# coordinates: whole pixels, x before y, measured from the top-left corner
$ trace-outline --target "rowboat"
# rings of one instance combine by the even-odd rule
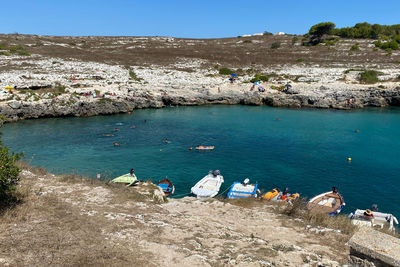
[[[214,170],[216,171],[210,171],[208,175],[203,178],[191,188],[191,193],[192,193],[198,197],[196,198],[211,198],[217,195],[223,182],[224,182],[223,176],[220,175],[220,171],[218,170]]]
[[[214,150],[215,147],[213,146],[196,146],[196,150]]]
[[[169,179],[164,179],[160,181],[159,181],[156,185],[161,188],[161,189],[164,193],[166,197],[167,197],[173,194],[175,189],[174,185],[172,183]]]
[[[137,181],[138,182],[136,175],[133,173],[127,173],[112,180],[113,183],[122,183],[127,185],[128,186],[134,185]]]
[[[249,179],[247,178],[242,182],[234,182],[231,187],[228,193],[227,197],[230,199],[238,198],[242,198],[257,197],[257,190],[258,184],[249,184]]]
[[[340,211],[344,208],[345,204],[344,200],[342,196],[335,187],[334,187],[332,191],[326,192],[318,195],[310,199],[307,205],[307,207],[310,211],[320,213],[325,213],[329,215],[330,216],[334,216],[340,213]]]

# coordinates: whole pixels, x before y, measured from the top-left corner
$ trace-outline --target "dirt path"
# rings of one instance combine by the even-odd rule
[[[311,232],[299,222],[273,212],[273,207],[263,204],[243,206],[247,203],[229,203],[225,201],[213,200],[200,201],[193,198],[173,200],[163,204],[154,186],[145,184],[134,188],[127,188],[105,184],[99,181],[82,180],[66,176],[62,177],[23,170],[20,190],[25,194],[25,202],[16,209],[6,212],[0,219],[0,264],[6,266],[24,265],[37,266],[85,265],[108,266],[291,266],[316,266],[320,264],[327,266],[336,266],[346,262],[348,252],[342,241],[342,234],[334,232],[317,234]]]

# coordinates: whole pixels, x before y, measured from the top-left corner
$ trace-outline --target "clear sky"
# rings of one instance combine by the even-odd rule
[[[400,24],[400,0],[386,0],[382,2],[374,0],[333,0],[329,1],[319,0],[251,0],[245,1],[233,0],[229,1],[223,0],[90,0],[1,0],[0,5],[1,11],[0,22],[0,33],[13,33],[47,35],[61,35],[84,36],[88,35],[163,36],[203,38],[226,37],[233,37],[244,34],[260,33],[265,31],[274,32],[282,31],[287,33],[300,34],[306,33],[311,26],[319,22],[332,21],[339,27],[353,26],[357,22],[365,22],[383,24]]]

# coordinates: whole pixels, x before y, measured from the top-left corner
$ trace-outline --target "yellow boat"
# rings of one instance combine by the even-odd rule
[[[291,194],[288,192],[288,188],[286,189],[282,192],[278,189],[280,188],[274,188],[263,195],[259,198],[266,200],[279,201],[284,201],[282,200],[290,201],[299,198],[300,194],[298,193]]]

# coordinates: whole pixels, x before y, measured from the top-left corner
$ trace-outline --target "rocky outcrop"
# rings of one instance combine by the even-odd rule
[[[150,108],[161,108],[167,106],[181,106],[217,104],[266,105],[276,107],[303,108],[322,108],[345,109],[372,107],[400,106],[400,88],[385,90],[374,88],[366,90],[350,91],[347,93],[326,93],[322,94],[306,93],[281,92],[270,90],[264,93],[255,92],[253,91],[241,93],[234,92],[221,94],[204,94],[188,95],[184,96],[180,95],[167,95],[155,97],[150,97],[145,94],[139,97],[134,97],[100,98],[96,99],[81,97],[72,98],[67,95],[63,98],[48,99],[44,99],[34,102],[13,100],[0,104],[0,112],[6,121],[16,121],[22,119],[28,119],[44,117],[87,116],[104,115],[130,112],[135,109]]]

